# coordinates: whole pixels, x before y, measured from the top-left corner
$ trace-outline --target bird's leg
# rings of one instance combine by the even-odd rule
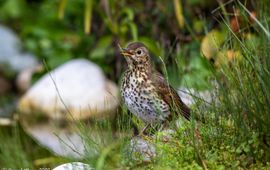
[[[138,129],[137,124],[136,126],[134,122],[132,123],[133,127],[133,132],[134,136],[136,136],[140,134]]]
[[[141,131],[139,134],[139,136],[143,135],[147,135],[145,131],[146,131],[146,130],[149,126],[151,124],[148,123]]]
[[[131,123],[130,121],[131,125],[131,126],[133,130],[133,135],[136,136],[140,134],[137,126],[132,119],[133,115],[128,109],[127,114],[130,116],[131,120],[130,118]]]
[[[161,124],[158,130],[159,131],[161,131],[168,127],[168,125],[166,124]]]
[[[169,123],[171,123],[167,120],[166,120],[162,122],[159,128],[159,131],[161,131],[165,129],[168,129],[169,127]]]

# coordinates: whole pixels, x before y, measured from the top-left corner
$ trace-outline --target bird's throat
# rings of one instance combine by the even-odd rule
[[[152,69],[150,64],[137,64],[129,66],[129,70],[132,72],[137,72],[142,73],[147,75],[151,74],[151,71]]]

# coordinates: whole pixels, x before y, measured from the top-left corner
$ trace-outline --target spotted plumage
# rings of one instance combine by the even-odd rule
[[[171,118],[174,113],[183,115],[185,118],[189,119],[189,109],[181,100],[177,93],[167,82],[162,76],[162,75],[152,69],[151,64],[149,53],[145,45],[139,42],[135,42],[128,45],[128,46],[122,53],[125,57],[128,64],[128,68],[124,74],[121,84],[121,94],[124,102],[132,113],[147,123],[163,122]]]

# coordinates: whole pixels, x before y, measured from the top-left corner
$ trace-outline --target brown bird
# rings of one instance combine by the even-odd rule
[[[175,115],[181,115],[190,120],[190,109],[184,104],[179,96],[175,90],[170,86],[165,78],[160,74],[153,69],[151,64],[151,60],[148,49],[143,43],[137,42],[133,42],[128,45],[126,49],[123,49],[122,54],[125,58],[128,64],[128,68],[125,72],[122,79],[121,86],[121,94],[124,101],[130,111],[135,115],[144,121],[145,123],[150,124],[163,123],[171,119]]]

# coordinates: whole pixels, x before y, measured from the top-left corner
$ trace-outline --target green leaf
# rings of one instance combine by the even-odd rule
[[[54,54],[53,57],[49,57],[47,61],[48,61],[48,63],[49,67],[53,69],[54,68],[55,68],[60,65],[71,59],[71,57],[72,57],[70,53],[66,52],[65,52],[61,50],[62,51],[56,51],[52,53]]]
[[[225,41],[226,34],[218,30],[214,29],[207,34],[206,34],[201,43],[201,51],[204,56],[208,59],[215,58],[216,54],[218,53],[219,49],[224,41]]]
[[[130,28],[133,40],[136,41],[138,40],[138,32],[137,27],[135,23],[131,22],[132,23],[129,23]]]
[[[121,12],[122,12],[122,15],[126,15],[125,20],[126,21],[133,21],[134,17],[134,13],[132,9],[130,8],[123,8]]]
[[[6,14],[8,18],[9,17],[14,18],[18,18],[22,16],[25,9],[25,2],[22,0],[8,0],[3,6],[0,10],[1,10],[1,12]]]
[[[211,87],[208,82],[208,76],[209,78],[212,74],[205,63],[203,58],[198,56],[197,57],[193,57],[193,58],[188,66],[188,67],[190,71],[186,74],[183,76],[181,84],[185,87],[194,88],[199,90],[203,90],[208,89]]]
[[[112,41],[112,36],[105,36],[101,38],[98,42],[95,48],[91,51],[90,56],[90,58],[95,59],[97,59],[104,58],[108,50],[108,47],[111,45]]]

